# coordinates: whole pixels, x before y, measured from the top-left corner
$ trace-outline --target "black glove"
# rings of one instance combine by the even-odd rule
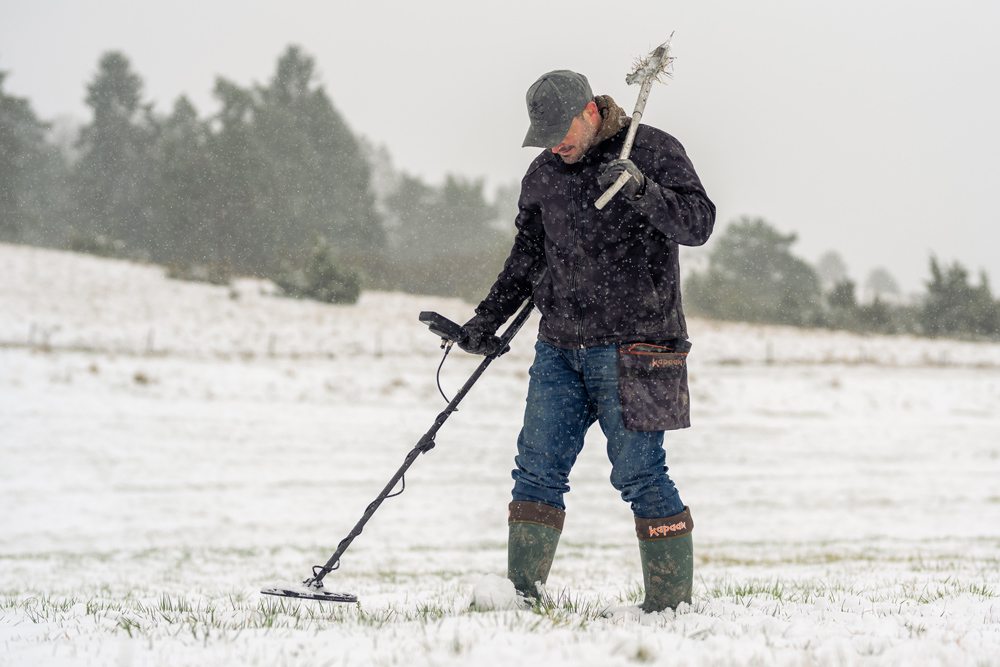
[[[601,165],[598,175],[598,182],[601,188],[605,190],[612,186],[623,172],[627,172],[632,176],[620,190],[626,198],[633,201],[641,197],[645,189],[645,178],[631,159],[616,159]]]
[[[464,335],[463,340],[458,343],[460,348],[469,353],[486,356],[494,354],[502,344],[501,339],[495,335],[499,325],[494,322],[493,318],[478,313],[462,327]]]

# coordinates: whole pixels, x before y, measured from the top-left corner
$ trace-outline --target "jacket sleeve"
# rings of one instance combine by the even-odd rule
[[[540,204],[530,196],[526,178],[522,185],[515,225],[517,231],[512,248],[502,270],[487,297],[476,307],[476,313],[487,317],[498,326],[507,320],[533,292],[534,287],[546,267],[545,259],[544,234]]]
[[[661,232],[669,239],[681,245],[696,246],[704,244],[711,234],[714,226],[716,209],[710,200],[681,144],[668,134],[641,125],[646,132],[642,140],[637,140],[632,156],[646,178],[645,190],[642,197],[629,203],[649,220],[651,225]]]

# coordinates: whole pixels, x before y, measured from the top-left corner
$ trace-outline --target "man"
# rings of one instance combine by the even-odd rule
[[[544,74],[527,91],[530,127],[523,144],[546,149],[531,164],[522,182],[513,248],[494,286],[465,326],[465,351],[489,355],[497,350],[496,330],[531,296],[542,316],[531,370],[524,423],[519,438],[509,516],[508,576],[522,596],[539,597],[536,584],[546,582],[563,524],[568,475],[582,447],[586,430],[597,420],[608,439],[608,454],[613,466],[611,481],[634,512],[645,585],[644,612],[660,611],[690,601],[693,571],[690,513],[666,472],[663,431],[690,425],[685,357],[689,346],[681,305],[678,246],[705,244],[713,228],[715,211],[681,145],[667,133],[640,124],[629,159],[618,160],[631,118],[608,96],[594,96],[586,77],[565,69]],[[601,212],[593,202],[625,171],[632,178]]]

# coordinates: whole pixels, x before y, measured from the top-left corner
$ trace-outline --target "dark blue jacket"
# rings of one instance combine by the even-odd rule
[[[631,203],[620,193],[600,212],[593,205],[602,192],[597,180],[599,166],[618,157],[627,133],[627,127],[591,149],[578,163],[570,165],[547,150],[534,159],[522,181],[514,245],[495,284],[475,311],[499,324],[509,318],[530,295],[542,316],[538,338],[563,349],[629,342],[659,342],[688,337],[681,304],[678,245],[699,246],[707,241],[713,228],[716,212],[681,144],[668,133],[640,124],[630,157],[647,179],[643,196]]]

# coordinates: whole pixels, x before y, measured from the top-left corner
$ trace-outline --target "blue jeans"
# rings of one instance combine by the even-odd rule
[[[684,506],[674,485],[668,476],[663,445],[663,431],[642,432],[627,430],[622,419],[618,388],[617,345],[567,350],[540,341],[535,344],[536,357],[531,368],[524,424],[518,440],[518,453],[515,459],[513,500],[542,503],[565,510],[563,495],[569,491],[568,476],[583,446],[585,433],[596,420],[607,438],[607,452],[612,465],[611,483],[631,506],[634,515],[643,518],[668,517],[683,512]]]

